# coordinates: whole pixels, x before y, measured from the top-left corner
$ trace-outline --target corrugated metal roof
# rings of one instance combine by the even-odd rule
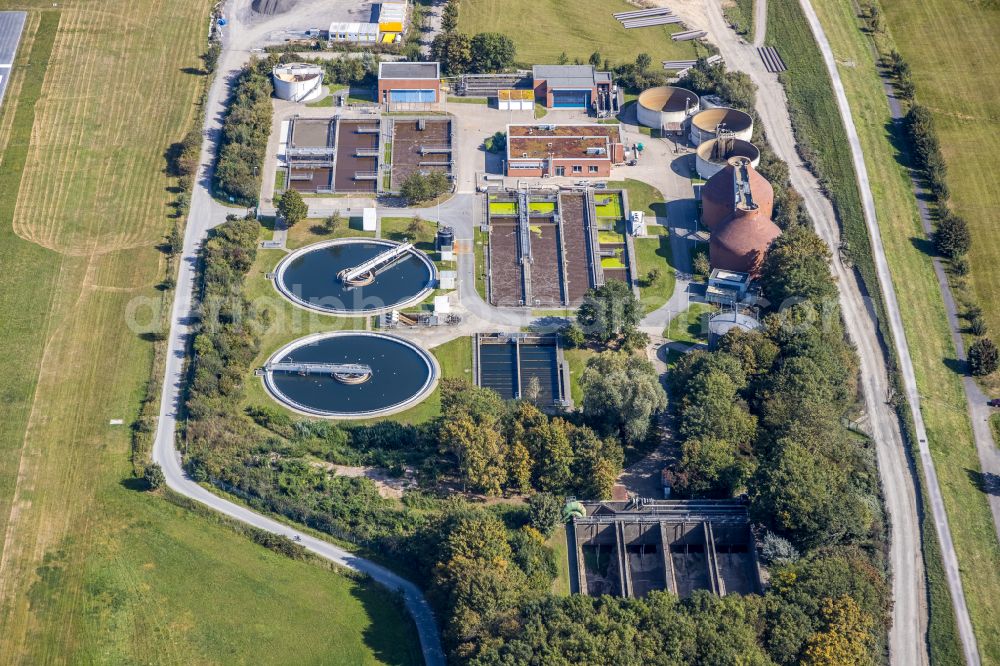
[[[439,78],[439,63],[435,62],[381,62],[379,68],[379,79],[410,79],[435,80]]]
[[[536,81],[545,80],[549,88],[591,88],[595,85],[597,78],[594,67],[590,65],[537,65],[533,67],[533,77]]]

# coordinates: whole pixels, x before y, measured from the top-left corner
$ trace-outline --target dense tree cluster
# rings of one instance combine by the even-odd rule
[[[640,346],[645,340],[638,340],[638,325],[643,313],[641,304],[628,285],[619,280],[609,280],[603,285],[589,290],[578,310],[576,319],[577,323],[588,338],[602,345],[623,342],[626,348]]]
[[[451,190],[451,183],[445,173],[440,171],[432,171],[428,173],[415,172],[406,178],[400,187],[400,193],[410,206],[430,201],[446,193]]]
[[[614,439],[601,437],[588,427],[576,425],[562,418],[547,416],[530,403],[522,401],[505,402],[493,391],[472,386],[460,380],[445,380],[442,384],[442,418],[438,437],[442,451],[453,458],[460,478],[469,489],[497,496],[505,492],[527,492],[535,489],[560,495],[575,494],[588,497],[610,497],[610,489],[622,467],[623,455],[621,445]]]
[[[653,416],[667,407],[667,398],[655,367],[646,359],[624,352],[604,352],[591,357],[580,381],[584,396],[582,409],[585,420],[601,434],[615,437],[628,444],[635,444],[645,439],[649,431]]]
[[[732,332],[723,337],[717,351],[691,353],[680,361],[671,379],[677,396],[678,432],[682,438],[682,458],[674,474],[675,488],[690,496],[730,496],[738,492],[749,492],[753,516],[775,533],[808,550],[821,544],[854,543],[866,538],[878,520],[869,507],[877,505],[877,487],[870,451],[850,437],[839,421],[856,401],[857,359],[843,332],[825,245],[809,230],[800,226],[780,238],[765,265],[761,281],[772,304],[783,307],[765,316],[762,332]]]
[[[513,41],[506,35],[499,33],[481,33],[471,36],[453,29],[443,31],[436,36],[431,45],[431,56],[441,63],[442,70],[447,74],[453,76],[469,72],[478,73],[502,72],[514,66],[516,57],[516,48]]]
[[[559,597],[528,594],[516,613],[506,607],[501,621],[491,622],[493,632],[480,640],[476,651],[469,642],[462,646],[462,656],[475,666],[565,665],[600,666],[611,663],[626,666],[639,666],[649,664],[715,666],[722,664],[875,664],[879,637],[888,627],[888,591],[884,580],[860,554],[852,551],[839,555],[824,553],[775,569],[772,586],[764,596],[728,595],[720,598],[702,590],[683,600],[664,592],[654,592],[642,600],[583,596]]]
[[[202,306],[201,324],[193,345],[194,352],[187,404],[188,416],[198,421],[214,414],[226,419],[242,392],[242,382],[259,350],[260,335],[267,322],[267,313],[257,311],[243,293],[243,284],[246,273],[255,259],[260,226],[254,218],[237,219],[232,217],[214,231],[203,247]],[[205,435],[207,439],[228,437],[224,427],[217,432]]]
[[[214,175],[214,187],[217,193],[244,205],[255,205],[260,191],[263,163],[272,122],[272,107],[270,98],[273,91],[270,75],[270,71],[276,61],[272,59],[253,60],[242,69],[234,84],[232,96],[223,124],[221,145]]]

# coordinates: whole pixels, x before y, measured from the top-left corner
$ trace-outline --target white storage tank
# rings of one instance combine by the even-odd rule
[[[704,142],[716,138],[718,130],[725,130],[732,133],[736,138],[750,141],[753,133],[753,120],[750,115],[742,111],[728,107],[718,107],[699,112],[692,117],[690,128],[690,140],[693,145],[699,146]]]
[[[686,119],[699,110],[699,98],[695,93],[682,88],[670,86],[662,86],[645,90],[639,95],[636,106],[638,122],[645,126],[663,131],[680,132]]]
[[[324,75],[324,69],[318,66],[304,63],[291,63],[275,67],[272,72],[275,94],[278,98],[295,102],[307,102],[318,98],[323,94],[322,86]]]
[[[760,151],[756,146],[748,141],[731,136],[727,134],[720,138],[714,138],[704,142],[698,146],[696,154],[696,169],[699,177],[707,181],[726,166],[731,157],[745,157],[750,160],[751,166],[755,168],[760,164]]]

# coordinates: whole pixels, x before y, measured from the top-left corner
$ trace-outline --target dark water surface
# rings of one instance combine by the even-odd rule
[[[429,378],[431,370],[420,353],[407,345],[392,339],[360,334],[352,334],[332,337],[294,349],[281,358],[273,359],[280,362],[321,363],[358,363],[370,366],[373,372],[371,379],[361,385],[345,385],[328,376],[312,375],[302,376],[295,373],[275,372],[272,381],[277,390],[292,401],[309,409],[327,413],[359,413],[390,408],[407,400],[421,390]]]
[[[285,290],[314,307],[333,312],[346,310],[363,311],[392,307],[410,300],[426,287],[433,276],[425,263],[411,253],[377,275],[371,285],[359,287],[348,287],[336,277],[341,270],[356,266],[387,250],[391,246],[368,241],[358,241],[320,248],[303,254],[291,261],[284,271],[282,280]]]

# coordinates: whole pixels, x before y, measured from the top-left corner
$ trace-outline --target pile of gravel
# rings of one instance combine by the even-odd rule
[[[253,0],[251,6],[252,10],[257,13],[268,15],[280,14],[288,11],[294,7],[298,2],[298,0]]]

